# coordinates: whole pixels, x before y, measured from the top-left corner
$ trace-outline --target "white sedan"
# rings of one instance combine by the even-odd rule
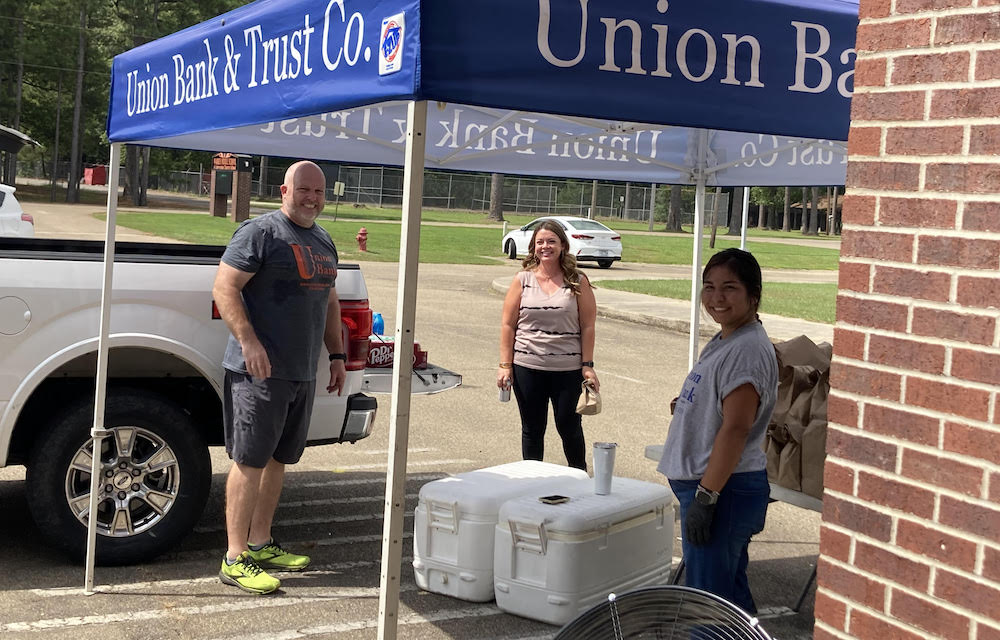
[[[32,237],[34,233],[34,222],[32,216],[24,212],[14,196],[15,188],[4,184],[0,184],[0,236]]]
[[[576,256],[578,262],[596,262],[602,268],[609,268],[616,261],[621,261],[622,247],[620,234],[600,223],[587,218],[556,216],[538,218],[524,226],[506,233],[502,241],[502,250],[511,260],[527,255],[531,238],[536,228],[546,221],[554,221],[562,227],[569,239],[571,253]]]

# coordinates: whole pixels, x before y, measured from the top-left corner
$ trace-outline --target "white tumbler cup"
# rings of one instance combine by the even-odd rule
[[[607,495],[611,493],[612,481],[616,449],[617,443],[601,442],[595,442],[593,446],[594,474],[594,488],[595,494],[602,495]]]

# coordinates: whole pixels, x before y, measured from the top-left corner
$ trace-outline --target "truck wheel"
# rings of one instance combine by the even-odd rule
[[[517,257],[516,246],[515,242],[512,240],[508,240],[506,250],[508,257],[512,260],[516,260]]]
[[[597,262],[600,268],[604,269],[608,269],[612,266],[613,262],[612,260],[598,260]]]
[[[129,564],[147,560],[167,550],[191,530],[205,508],[211,481],[211,464],[207,446],[189,415],[163,396],[140,389],[110,389],[106,402],[105,426],[113,434],[100,442],[101,475],[97,522],[96,562],[105,565]],[[31,452],[27,474],[28,501],[32,515],[42,534],[55,546],[81,560],[85,558],[90,492],[92,448],[90,430],[93,420],[93,401],[78,403],[51,424],[50,428],[36,440]]]

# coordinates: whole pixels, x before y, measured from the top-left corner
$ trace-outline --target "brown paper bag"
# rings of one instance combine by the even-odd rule
[[[800,336],[791,340],[774,344],[779,368],[778,393],[765,444],[768,477],[770,481],[783,487],[821,498],[827,421],[826,410],[829,391],[829,369],[833,348],[828,344],[815,345],[807,336]]]

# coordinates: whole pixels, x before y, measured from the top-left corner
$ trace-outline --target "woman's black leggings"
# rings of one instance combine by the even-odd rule
[[[552,403],[556,427],[561,438],[568,465],[586,471],[586,447],[580,415],[576,413],[576,406],[580,395],[583,378],[581,370],[559,371],[545,371],[513,365],[513,391],[518,404],[522,425],[522,455],[525,460],[542,460],[549,401]]]

